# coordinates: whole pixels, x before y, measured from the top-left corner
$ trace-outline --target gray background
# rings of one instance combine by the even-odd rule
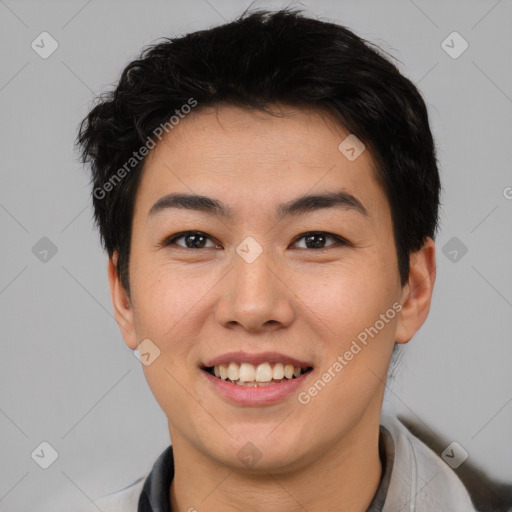
[[[250,3],[223,0],[159,1],[28,1],[0,0],[0,137],[1,153],[0,222],[2,238],[0,276],[0,510],[58,512],[82,507],[100,495],[124,487],[146,472],[169,442],[166,419],[149,390],[137,359],[124,343],[112,312],[106,272],[107,260],[92,224],[87,174],[78,163],[73,148],[77,125],[91,104],[91,99],[111,85],[143,46],[158,38],[212,26],[239,15]],[[390,383],[385,406],[406,416],[446,444],[456,440],[469,454],[469,459],[496,481],[512,482],[512,341],[512,187],[512,61],[511,0],[434,2],[403,0],[399,1],[330,1],[302,2],[305,12],[347,25],[358,34],[382,46],[401,61],[400,69],[418,85],[426,100],[437,145],[444,188],[441,228],[438,238],[438,275],[430,318],[406,349],[395,379]],[[49,442],[60,456],[48,469],[42,469],[30,456],[43,440]],[[42,31],[48,31],[60,46],[48,59],[42,59],[30,46]],[[440,43],[455,30],[470,44],[456,60],[447,54]],[[41,262],[34,247],[45,236],[58,250]],[[255,2],[256,7],[284,7],[285,2]]]

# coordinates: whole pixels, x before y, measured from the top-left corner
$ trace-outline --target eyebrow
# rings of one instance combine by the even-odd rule
[[[297,215],[322,209],[336,207],[346,210],[352,210],[368,217],[368,212],[362,203],[355,196],[345,191],[341,190],[319,194],[301,196],[285,203],[278,205],[276,212],[278,218],[281,219],[286,216]],[[152,217],[161,212],[171,209],[186,209],[199,211],[225,218],[230,218],[233,216],[232,211],[228,206],[216,199],[207,196],[191,194],[175,193],[171,193],[157,200],[150,209],[148,213],[148,217]]]

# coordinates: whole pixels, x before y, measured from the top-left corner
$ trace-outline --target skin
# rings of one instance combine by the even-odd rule
[[[117,253],[109,261],[108,272],[114,310],[126,344],[133,350],[147,337],[159,348],[160,356],[143,369],[150,388],[166,416],[174,449],[175,475],[170,491],[172,511],[315,511],[335,510],[343,502],[343,511],[366,511],[378,487],[381,471],[378,449],[379,420],[393,343],[407,343],[428,316],[435,276],[435,246],[431,238],[412,256],[409,282],[401,287],[389,204],[376,176],[369,149],[350,162],[337,148],[348,132],[324,112],[275,105],[274,109],[287,114],[280,117],[227,105],[195,111],[180,122],[148,155],[135,202],[130,259],[130,297],[123,289],[116,271]],[[277,351],[313,364],[314,382],[349,348],[353,340],[398,301],[403,309],[307,404],[300,403],[296,393],[272,406],[242,407],[224,400],[208,384],[199,367],[210,358],[232,351]],[[325,208],[276,220],[276,205],[304,195],[343,189],[358,198],[369,215],[345,208]],[[216,198],[230,207],[235,215],[227,220],[199,211],[173,209],[148,217],[149,208],[160,198],[171,192],[194,193]],[[172,235],[187,230],[200,230],[209,236],[203,249],[187,248],[184,237],[167,247],[159,244]],[[248,263],[234,251],[246,236],[252,236],[264,250],[254,262]],[[311,248],[301,236],[310,231],[321,231],[347,239],[349,246],[326,237],[324,249]],[[263,456],[253,467],[247,467],[236,455],[247,442],[252,442]]]

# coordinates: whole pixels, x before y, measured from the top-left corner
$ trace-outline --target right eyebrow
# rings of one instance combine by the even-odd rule
[[[231,217],[232,213],[229,207],[216,199],[201,195],[185,194],[171,193],[161,198],[154,203],[148,213],[148,217],[153,216],[160,212],[174,208],[180,208],[201,211],[223,217]]]

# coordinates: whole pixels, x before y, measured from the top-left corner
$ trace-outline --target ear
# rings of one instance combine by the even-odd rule
[[[113,307],[116,320],[121,330],[125,343],[130,349],[135,350],[138,346],[134,323],[133,312],[131,304],[131,300],[127,292],[123,286],[120,280],[117,269],[118,253],[114,252],[113,256],[108,260],[108,276]]]
[[[436,273],[436,268],[435,245],[434,241],[429,237],[425,242],[421,249],[410,255],[410,269],[408,281],[402,291],[402,308],[398,320],[395,338],[397,343],[407,343],[419,329],[426,319],[429,311],[431,302]]]

